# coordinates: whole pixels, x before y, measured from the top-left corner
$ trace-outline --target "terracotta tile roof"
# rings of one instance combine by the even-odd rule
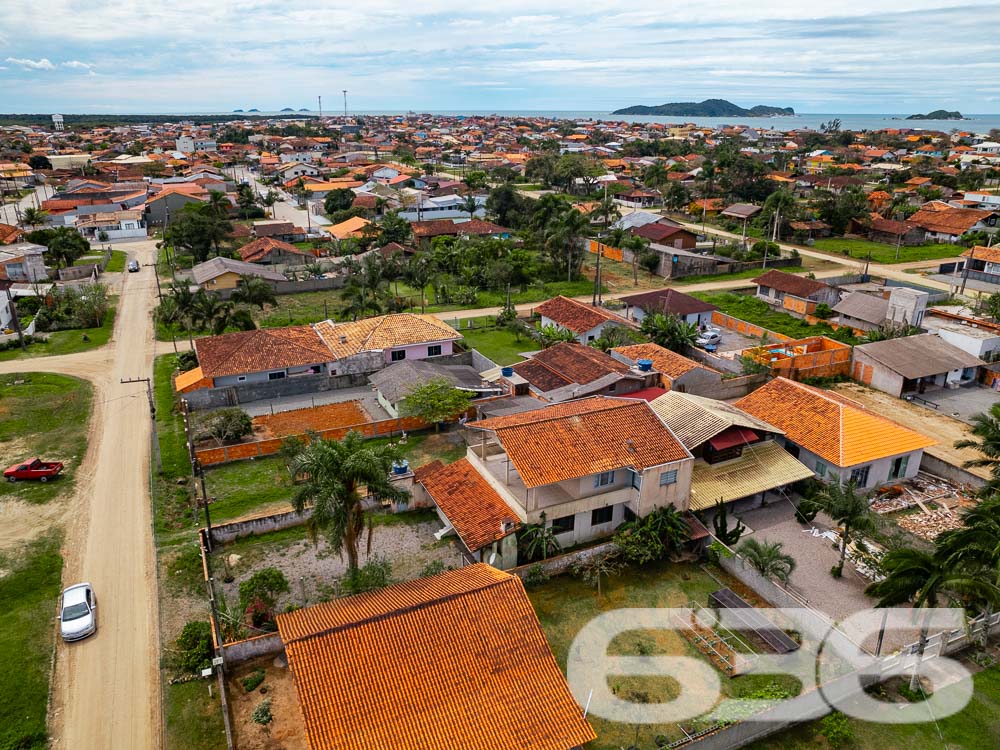
[[[683,316],[713,311],[718,309],[716,306],[697,298],[674,289],[665,289],[629,295],[618,300],[630,306],[640,307],[645,313],[653,313],[660,312]]]
[[[672,379],[677,378],[689,371],[696,369],[702,369],[717,373],[714,369],[683,356],[654,343],[643,343],[613,348],[612,351],[621,355],[634,362],[640,359],[650,359],[653,363],[653,368]]]
[[[22,230],[16,226],[0,223],[0,245],[11,244],[17,241],[22,235]]]
[[[771,269],[758,277],[751,280],[758,285],[776,289],[780,291],[797,297],[806,298],[813,294],[829,288],[827,284],[798,275]]]
[[[529,488],[626,467],[640,470],[689,458],[690,454],[646,402],[632,399],[593,397],[548,406],[543,408],[471,423],[467,427],[493,431],[525,484]]]
[[[252,231],[260,238],[268,238],[272,237],[293,234],[305,234],[304,230],[300,228],[296,228],[292,222],[270,222],[254,224]]]
[[[206,377],[212,378],[330,362],[336,358],[318,334],[310,325],[237,332],[195,339],[195,348],[200,365]]]
[[[961,257],[972,258],[979,260],[997,263],[1000,262],[1000,245],[991,247],[977,245],[961,253]]]
[[[311,255],[288,243],[268,237],[261,237],[237,249],[241,259],[245,262],[259,262],[274,252],[306,256]]]
[[[453,463],[422,474],[419,480],[435,503],[448,519],[468,549],[474,552],[513,532],[518,520],[517,516],[506,504],[485,478],[475,469],[467,459],[463,458]],[[512,524],[505,531],[504,523]]]
[[[380,351],[390,348],[423,343],[460,339],[462,335],[433,315],[423,315],[411,313],[401,313],[375,317],[352,322],[339,322],[325,321],[315,324],[316,331],[334,354],[333,359],[339,359],[367,351]]]
[[[628,366],[595,348],[572,342],[562,342],[539,352],[530,358],[513,366],[515,372],[541,391],[546,392],[574,383],[584,385],[610,374],[626,374],[629,370]]]
[[[630,231],[632,235],[643,237],[654,243],[661,243],[678,234],[684,234],[693,237],[696,235],[682,227],[669,226],[657,223],[652,223],[637,227],[633,227]]]
[[[625,326],[632,327],[630,322],[599,307],[591,305],[562,296],[557,296],[537,306],[534,311],[576,334],[582,334],[604,323],[611,322]]]
[[[366,750],[396,748],[451,750],[510,747],[528,750],[567,750],[596,738],[570,693],[519,578],[481,563],[377,591],[313,606],[276,617],[294,680],[311,749],[319,750]]]
[[[371,222],[361,217],[356,216],[348,219],[338,224],[324,227],[325,231],[329,232],[335,239],[343,239],[354,236],[358,236]]]
[[[433,220],[410,222],[415,238],[427,238],[445,235],[493,235],[510,234],[511,230],[490,222],[479,219],[473,219],[469,221],[454,221],[450,219]]]
[[[838,467],[850,467],[928,447],[936,443],[922,434],[912,431],[866,409],[860,404],[843,396],[779,377],[736,402],[736,407],[783,430],[788,439]]]
[[[947,210],[937,210],[924,207],[910,217],[907,221],[928,231],[946,234],[961,235],[968,231],[977,223],[986,219],[994,213],[988,210],[951,208]]]

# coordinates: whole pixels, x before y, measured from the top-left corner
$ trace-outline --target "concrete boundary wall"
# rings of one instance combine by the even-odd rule
[[[213,544],[227,544],[245,537],[268,533],[303,524],[312,516],[312,508],[306,508],[300,513],[293,510],[286,512],[261,516],[254,518],[211,526],[211,539]]]

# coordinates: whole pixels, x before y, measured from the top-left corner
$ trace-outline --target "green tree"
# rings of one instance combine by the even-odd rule
[[[657,560],[681,550],[684,544],[690,537],[690,529],[680,512],[672,505],[658,507],[644,517],[634,519],[619,526],[614,537],[614,542],[628,562],[640,565]]]
[[[412,231],[410,223],[401,217],[395,212],[387,212],[379,225],[379,232],[377,240],[379,246],[383,246],[394,242],[402,244],[409,242]]]
[[[655,313],[644,317],[640,325],[640,333],[655,343],[677,353],[682,353],[689,347],[693,347],[698,336],[697,326],[686,322],[677,315],[660,313]]]
[[[843,528],[839,561],[832,571],[837,578],[841,576],[845,565],[847,549],[852,539],[856,535],[875,532],[880,526],[880,517],[871,510],[868,494],[859,492],[855,482],[830,482],[823,486],[811,500],[803,500],[800,507],[805,514],[815,509],[824,512]]]
[[[462,210],[469,214],[470,219],[475,218],[475,214],[479,209],[480,207],[475,195],[469,194],[464,197],[461,203]]]
[[[728,506],[719,500],[716,504],[716,514],[713,520],[713,525],[715,533],[715,537],[724,544],[731,547],[737,543],[742,535],[746,528],[741,519],[737,519],[736,527],[730,528],[728,521]]]
[[[240,279],[230,298],[233,302],[257,307],[263,309],[265,304],[276,305],[276,298],[271,284],[262,278],[253,276],[240,277]]]
[[[289,584],[287,578],[280,569],[273,567],[268,567],[257,571],[239,585],[239,590],[241,605],[243,609],[255,600],[259,600],[272,609],[276,606],[279,595],[289,592]]]
[[[635,343],[635,335],[628,327],[613,324],[604,326],[600,336],[589,344],[591,346],[600,350],[606,353],[612,349],[630,344]]]
[[[49,215],[48,211],[43,209],[30,206],[25,208],[22,214],[22,224],[33,228],[40,225],[45,224]]]
[[[27,241],[46,246],[45,256],[47,262],[61,268],[71,266],[77,259],[91,251],[90,243],[73,228],[62,227],[42,229],[27,233],[25,237]]]
[[[468,188],[473,191],[483,190],[487,185],[487,174],[482,171],[470,171],[465,177],[463,181]]]
[[[328,214],[332,214],[338,211],[343,211],[351,208],[356,197],[354,191],[346,188],[332,190],[327,193],[324,199],[324,212]]]
[[[528,212],[524,199],[517,191],[513,185],[505,183],[491,190],[486,201],[486,211],[493,220],[502,226],[517,229],[523,228]]]
[[[50,170],[53,168],[51,163],[47,156],[38,154],[28,158],[28,165],[34,170]]]
[[[393,445],[374,445],[366,442],[360,434],[352,431],[340,441],[326,440],[312,440],[292,461],[293,476],[302,483],[293,498],[293,506],[299,512],[310,506],[314,512],[309,520],[310,527],[324,531],[335,552],[347,554],[349,572],[358,569],[360,544],[367,529],[367,548],[370,553],[374,526],[361,488],[377,503],[382,500],[401,501],[409,495],[392,484],[390,478],[393,463],[401,458],[400,450]]]
[[[539,322],[533,330],[532,335],[535,340],[542,344],[543,348],[548,348],[559,343],[575,341],[575,335],[569,330],[559,327],[554,324],[549,324],[542,326]]]
[[[209,667],[214,655],[210,623],[204,621],[189,621],[184,627],[176,640],[179,666],[189,673],[198,674],[201,670]]]
[[[439,430],[440,422],[447,420],[465,412],[470,408],[472,397],[469,392],[455,388],[450,381],[443,377],[432,379],[410,390],[401,403],[401,415],[406,416],[415,416],[435,425],[435,431]]]
[[[622,565],[619,552],[613,551],[594,556],[576,564],[573,569],[574,573],[587,583],[595,587],[597,600],[600,601],[601,597],[603,580],[620,572]]]
[[[976,438],[967,438],[956,442],[955,447],[959,449],[972,449],[978,451],[983,455],[979,458],[963,461],[963,468],[986,468],[990,470],[991,477],[983,494],[993,494],[1000,489],[1000,402],[992,404],[988,412],[978,414],[973,417],[971,434]]]
[[[924,608],[928,610],[921,624],[916,663],[909,687],[912,692],[918,689],[919,666],[926,646],[931,609],[937,607],[942,598],[960,604],[965,597],[972,595],[984,600],[996,602],[998,591],[994,585],[967,570],[953,559],[939,553],[907,548],[890,549],[883,557],[881,563],[885,578],[867,587],[866,593],[878,599],[876,607],[892,607],[910,602],[915,609]]]
[[[219,245],[231,235],[232,225],[210,203],[202,204],[191,204],[187,205],[174,215],[164,231],[164,240],[173,247],[180,248],[194,256],[195,262],[203,262],[213,253],[219,255]]]
[[[784,553],[780,542],[767,542],[752,538],[744,541],[736,551],[765,578],[778,580],[786,584],[797,563],[792,556]]]
[[[983,573],[991,578],[994,586],[1000,587],[1000,495],[994,494],[972,507],[963,510],[961,516],[963,525],[957,529],[946,531],[937,538],[936,547],[939,553],[952,563],[981,569]],[[993,612],[993,602],[986,602],[986,613],[988,617]],[[983,639],[985,644],[989,634],[985,629]]]
[[[540,513],[540,524],[528,524],[518,536],[519,555],[523,558],[518,562],[529,562],[542,559],[547,559],[550,555],[557,554],[561,551],[561,547],[551,526],[547,524],[546,512]]]

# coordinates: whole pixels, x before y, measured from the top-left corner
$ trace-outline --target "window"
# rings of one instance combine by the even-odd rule
[[[870,466],[864,466],[853,469],[850,474],[850,481],[860,488],[866,487],[868,483]]]
[[[785,446],[785,450],[794,458],[799,458],[800,452],[800,447],[794,443],[786,442]]]
[[[390,355],[390,361],[395,362],[404,360],[406,357],[406,350],[393,350]]]
[[[603,487],[608,486],[614,483],[615,475],[615,471],[610,471],[608,472],[604,472],[595,476],[594,483],[594,487]]]
[[[815,466],[815,472],[818,477],[826,477],[827,466],[824,462],[820,461],[816,461]]]
[[[636,520],[637,516],[628,506],[625,506],[623,510],[623,516],[625,523],[630,522]]]
[[[591,526],[596,526],[609,523],[613,520],[613,506],[608,506],[606,507],[592,510],[591,517]]]
[[[677,470],[668,470],[670,471],[661,472],[659,478],[659,486],[664,486],[673,484],[677,482]]]
[[[240,382],[246,382],[247,378],[247,376],[245,375],[241,375],[237,377],[237,381]]]
[[[606,391],[610,393],[616,391],[616,389],[617,383],[612,383],[607,387]]]
[[[427,357],[440,356],[442,353],[442,345],[432,345],[427,348]]]
[[[268,373],[268,380],[271,381],[283,379],[286,377],[286,373],[283,371],[272,372]]]
[[[904,477],[906,473],[908,465],[908,456],[903,456],[895,459],[892,463],[889,479],[896,479]]]
[[[552,532],[557,535],[568,532],[572,532],[575,527],[575,515],[570,515],[564,517],[553,519],[551,526]]]

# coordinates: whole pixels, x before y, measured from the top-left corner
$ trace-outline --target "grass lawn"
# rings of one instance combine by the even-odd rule
[[[165,722],[165,745],[168,750],[224,750],[226,743],[221,704],[219,700],[216,679],[209,680],[201,679],[184,683],[164,686]],[[208,691],[210,683],[214,692],[210,698]]]
[[[108,273],[117,272],[124,272],[127,258],[127,254],[125,251],[117,250],[112,250],[111,257],[104,271]]]
[[[295,490],[283,460],[279,455],[226,464],[206,470],[206,482],[209,496],[216,498],[210,507],[212,523],[218,523],[258,511],[266,510],[264,506],[280,503],[290,503]],[[401,452],[414,468],[438,459],[445,463],[453,462],[467,454],[464,442],[455,439],[452,433],[422,433],[408,436],[406,445],[400,446]],[[384,445],[389,439],[379,439],[371,442]]]
[[[0,747],[21,750],[42,750],[47,747],[46,720],[51,659],[55,624],[53,620],[60,588],[62,560],[59,553],[60,538],[54,533],[35,541],[22,552],[8,557],[0,556],[0,567],[11,570],[0,579],[0,660],[7,676],[0,683]]]
[[[603,583],[602,599],[598,601],[593,587],[574,576],[559,576],[537,587],[529,588],[528,593],[560,668],[565,671],[568,652],[573,639],[583,626],[599,614],[618,608],[667,607],[685,607],[690,601],[705,604],[710,593],[720,588],[720,584],[697,565],[662,562],[640,568],[630,567]],[[592,715],[589,720],[599,738],[587,747],[593,750],[618,750],[624,747],[654,748],[656,735],[664,735],[672,741],[683,736],[674,724],[645,725],[637,726],[609,721]],[[654,631],[631,631],[616,638],[610,646],[614,653],[622,655],[682,655],[705,659],[685,638],[675,631],[665,629]],[[626,699],[653,703],[671,700],[679,694],[678,685],[671,678],[609,677],[612,690]],[[748,674],[732,678],[720,674],[723,695],[740,698],[770,683],[776,683],[794,695],[801,689],[796,679],[784,676]],[[725,573],[715,570],[712,574],[725,581]],[[684,722],[685,727],[690,728],[693,722]]]
[[[995,667],[980,672],[974,676],[974,694],[969,704],[961,712],[933,723],[909,724],[875,724],[853,719],[848,720],[856,739],[849,747],[855,750],[913,750],[925,748],[948,748],[952,750],[975,750],[1000,747],[1000,667]],[[812,721],[749,746],[754,750],[810,750],[831,746],[818,734],[820,721]]]
[[[178,478],[189,478],[191,473],[181,415],[176,411],[171,377],[175,367],[176,355],[168,354],[157,357],[154,362],[154,397],[156,405],[156,419],[160,445],[162,471],[153,480],[153,499],[154,527],[158,535],[182,528],[190,528],[192,515],[189,485],[177,485]]]
[[[469,348],[475,348],[483,355],[499,365],[506,365],[513,364],[522,360],[520,352],[536,351],[540,348],[536,342],[529,338],[526,334],[520,336],[520,340],[511,332],[504,329],[488,328],[466,329],[461,327],[460,331],[464,338],[464,345]],[[461,326],[465,321],[459,320],[456,327]]]
[[[853,344],[858,341],[854,336],[847,337],[847,328],[838,333],[825,323],[813,325],[786,313],[775,311],[765,302],[753,296],[736,294],[728,292],[698,292],[693,295],[717,306],[721,312],[793,338],[802,338],[811,336],[824,335]]]
[[[849,255],[854,258],[864,260],[870,252],[872,261],[876,263],[889,264],[958,257],[964,251],[964,247],[948,244],[935,244],[916,246],[900,246],[898,259],[896,259],[896,247],[892,244],[879,243],[861,239],[825,238],[814,240],[813,249],[836,254]]]
[[[72,488],[77,468],[86,452],[88,423],[92,409],[93,391],[91,383],[76,378],[53,374],[22,373],[0,376],[0,444],[3,448],[0,460],[4,469],[20,460],[36,456],[46,460],[62,461],[67,465],[63,473],[54,480],[45,483],[35,482],[0,483],[0,496],[16,496],[28,502],[44,503]],[[25,381],[18,386],[15,381]]]
[[[27,346],[27,351],[23,352],[17,347],[0,352],[0,362],[16,359],[68,354],[90,350],[107,344],[111,337],[113,331],[116,308],[110,307],[103,325],[98,328],[74,329],[44,334],[49,338],[45,341],[37,340]]]

